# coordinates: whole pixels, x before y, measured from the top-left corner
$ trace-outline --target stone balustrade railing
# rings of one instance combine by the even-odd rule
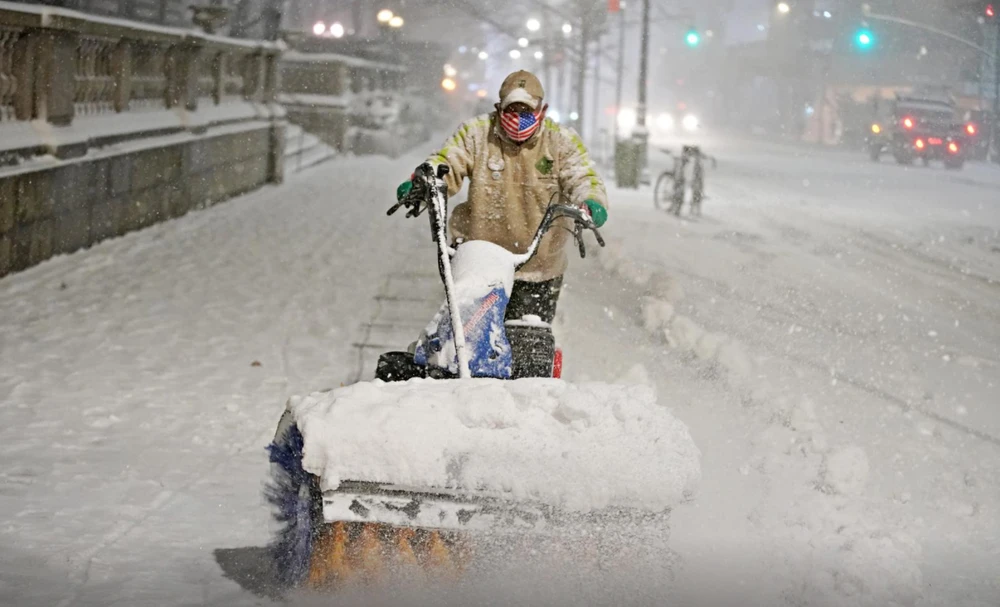
[[[156,110],[191,112],[235,102],[269,104],[275,100],[278,83],[278,61],[283,48],[279,43],[240,40],[204,34],[192,29],[173,28],[89,15],[65,9],[0,1],[0,128],[11,122],[43,121],[55,126],[67,126],[99,117],[117,117],[108,122],[120,124],[130,122],[125,116]],[[50,142],[22,137],[24,145],[60,156],[73,153]],[[9,143],[0,147],[8,156],[14,151]]]
[[[409,92],[405,87],[406,68],[401,65],[314,49],[310,52],[295,50],[285,52],[281,58],[280,75],[281,86],[279,98],[291,122],[298,124],[337,150],[359,153],[379,153],[394,154],[412,144],[413,137],[400,131],[399,119],[412,120],[412,116],[401,116],[400,109],[408,104]],[[361,134],[357,131],[367,126],[376,131],[392,145],[370,145],[360,142]]]
[[[226,38],[185,29],[86,14],[63,8],[0,1],[0,277],[62,254],[208,206],[283,179],[285,128],[285,111],[276,101],[282,44]]]

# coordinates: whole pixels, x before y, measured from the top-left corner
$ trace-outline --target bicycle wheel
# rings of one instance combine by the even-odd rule
[[[654,204],[656,209],[661,210],[665,210],[669,207],[671,199],[671,195],[673,188],[673,177],[672,173],[668,171],[664,171],[658,177],[654,189]]]

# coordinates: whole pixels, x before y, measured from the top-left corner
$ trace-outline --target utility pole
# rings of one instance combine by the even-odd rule
[[[570,97],[567,84],[567,79],[569,68],[569,63],[568,54],[565,49],[565,43],[561,41],[560,45],[562,49],[562,57],[559,68],[558,80],[559,94],[558,96],[561,109],[562,120],[568,120],[571,109]]]
[[[543,36],[542,53],[543,51],[543,71],[544,83],[543,87],[547,92],[547,96],[546,103],[551,103],[554,96],[555,88],[552,77],[552,52],[553,48],[548,35],[550,25],[550,21],[547,14],[543,13],[540,30]]]
[[[578,116],[575,122],[575,128],[581,135],[583,131],[584,117],[586,75],[588,60],[589,41],[591,28],[588,17],[585,14],[581,20],[580,43],[580,51],[577,60],[577,72],[576,89],[573,106]]]
[[[624,8],[619,8],[619,30],[618,53],[616,64],[616,96],[614,105],[616,114],[613,118],[612,135],[612,144],[615,146],[618,138],[618,125],[617,114],[621,109],[623,86],[624,64],[625,34],[626,32]]]
[[[641,176],[646,167],[648,151],[648,130],[646,126],[647,111],[648,71],[650,8],[650,0],[643,0],[640,46],[641,50],[638,89],[637,115],[636,120],[637,126],[636,130],[637,142],[640,146],[639,153],[639,171]]]
[[[1000,164],[1000,133],[997,131],[1000,130],[1000,18],[994,17],[996,33],[995,48],[993,57],[994,69],[994,93],[990,134],[990,139],[989,154],[993,161]]]
[[[593,85],[593,101],[591,110],[592,112],[590,140],[592,145],[596,145],[599,150],[603,148],[599,139],[599,130],[600,118],[602,114],[600,107],[601,69],[601,52],[595,54],[595,71]],[[601,38],[596,39],[596,46],[599,51],[601,45]]]

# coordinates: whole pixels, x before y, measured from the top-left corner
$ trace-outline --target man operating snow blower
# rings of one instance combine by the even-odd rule
[[[485,240],[499,245],[514,253],[525,253],[551,201],[562,199],[587,210],[596,226],[601,227],[607,219],[607,196],[603,182],[596,172],[585,146],[577,134],[547,118],[543,87],[536,76],[526,71],[516,71],[504,79],[495,112],[466,121],[427,162],[436,167],[444,163],[451,169],[446,178],[450,197],[459,192],[466,176],[470,182],[467,201],[454,209],[450,223],[451,233],[456,240]],[[570,234],[565,230],[553,230],[547,235],[533,259],[517,272],[506,315],[509,320],[534,315],[548,323],[552,323],[568,259],[564,248]],[[413,181],[406,181],[397,188],[397,199],[402,200],[412,189]]]
[[[585,257],[585,231],[601,246],[605,245],[597,226],[606,219],[604,188],[576,135],[545,119],[541,85],[530,73],[516,72],[505,81],[496,113],[466,123],[431,160],[418,167],[386,215],[405,209],[408,218],[427,213],[445,297],[441,307],[409,351],[382,353],[373,380],[288,400],[270,449],[273,476],[267,494],[280,527],[271,552],[279,579],[289,586],[325,590],[449,579],[495,579],[496,567],[530,558],[559,565],[572,555],[582,556],[574,565],[598,570],[613,561],[636,565],[636,530],[658,547],[668,535],[670,510],[694,489],[699,473],[698,453],[685,426],[656,403],[651,389],[590,382],[582,387],[560,380],[560,357],[550,325],[567,259],[563,247],[570,234]],[[471,181],[468,201],[455,209],[450,222],[464,239],[453,247],[448,232],[448,196],[458,191],[466,175]],[[653,564],[667,562],[657,552]]]
[[[570,234],[585,257],[585,231],[601,246],[605,245],[597,225],[605,220],[604,189],[576,135],[544,119],[541,85],[532,75],[518,71],[504,84],[497,113],[466,123],[433,159],[418,167],[386,215],[405,209],[408,218],[427,213],[445,301],[409,351],[382,353],[373,380],[288,400],[269,450],[273,476],[266,495],[280,524],[271,552],[279,579],[289,586],[336,590],[398,582],[495,575],[495,565],[523,562],[530,555],[562,564],[573,553],[595,572],[612,561],[634,564],[636,529],[658,547],[667,536],[670,510],[692,492],[699,475],[699,454],[685,426],[657,404],[649,388],[594,383],[578,386],[560,379],[561,359],[550,325],[567,259],[562,247]],[[459,190],[464,176],[471,177],[469,201],[456,209],[451,221],[465,239],[453,247],[448,232],[448,196]],[[652,560],[658,569],[667,560],[656,554]]]

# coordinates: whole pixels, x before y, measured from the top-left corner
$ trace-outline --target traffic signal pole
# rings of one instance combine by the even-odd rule
[[[994,17],[996,33],[995,48],[993,57],[994,69],[994,91],[991,126],[990,131],[989,153],[993,161],[1000,163],[1000,122],[1000,18]]]

